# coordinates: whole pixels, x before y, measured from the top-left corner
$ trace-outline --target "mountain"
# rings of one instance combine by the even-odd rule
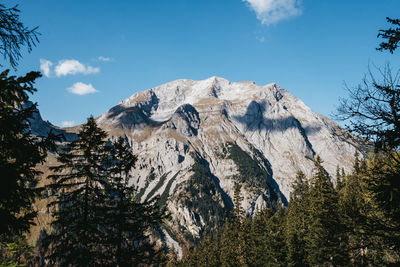
[[[348,133],[331,120],[314,112],[301,101],[274,83],[260,87],[252,82],[232,82],[215,76],[202,81],[195,81],[186,79],[178,80],[144,91],[136,93],[96,118],[99,125],[108,132],[111,140],[123,135],[139,159],[134,170],[132,183],[138,186],[138,193],[142,200],[149,199],[160,194],[159,205],[167,207],[171,214],[171,219],[159,228],[159,235],[168,244],[177,247],[200,236],[204,231],[211,232],[223,224],[232,207],[235,182],[241,185],[242,205],[246,213],[250,215],[264,207],[275,207],[287,204],[290,194],[291,186],[297,171],[301,170],[310,178],[316,155],[320,155],[324,162],[324,167],[331,176],[334,183],[337,165],[347,172],[351,171],[355,151],[360,149],[359,140]],[[67,129],[77,131],[79,127]]]
[[[64,129],[62,129],[52,124],[48,121],[43,120],[39,111],[36,107],[33,113],[32,112],[32,117],[29,121],[30,125],[31,133],[37,136],[41,136],[43,137],[48,136],[48,135],[51,130],[53,134],[63,136],[63,139],[68,142],[72,141],[76,139],[77,139],[77,135],[75,133],[69,132]],[[31,107],[33,103],[30,100],[23,105],[23,108],[27,108]]]

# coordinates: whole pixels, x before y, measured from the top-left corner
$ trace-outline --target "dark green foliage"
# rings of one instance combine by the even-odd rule
[[[388,17],[385,19],[396,28],[390,28],[386,30],[380,30],[378,36],[384,39],[386,39],[386,42],[384,42],[380,43],[379,48],[376,49],[380,51],[386,50],[390,50],[388,51],[393,54],[394,50],[398,49],[398,44],[400,41],[400,20],[398,19],[392,19]]]
[[[26,262],[32,262],[32,256],[33,248],[27,244],[25,237],[15,237],[13,241],[7,240],[0,240],[0,266],[9,267],[13,267],[26,266]]]
[[[222,226],[224,218],[228,215],[228,208],[222,206],[221,202],[223,201],[221,193],[219,191],[218,186],[214,178],[205,165],[205,162],[200,158],[195,155],[196,161],[190,171],[194,173],[187,182],[184,188],[187,188],[187,192],[183,197],[183,203],[187,208],[203,218],[205,224],[205,228],[204,230],[210,233],[214,232],[218,227]]]
[[[239,176],[235,177],[239,183],[246,187],[253,188],[263,188],[267,189],[270,194],[271,205],[275,208],[279,198],[273,185],[272,175],[272,171],[269,167],[269,163],[265,159],[263,155],[256,149],[252,148],[252,152],[255,154],[255,158],[253,158],[246,152],[241,149],[237,144],[233,143],[226,143],[226,152],[227,157],[233,160],[238,168]],[[225,147],[224,150],[225,153]]]
[[[136,195],[135,197],[140,201],[145,192],[148,185],[148,183],[146,180],[145,186],[142,188],[140,190]]]
[[[308,204],[309,206],[308,211],[306,243],[307,262],[312,266],[321,266],[333,264],[342,264],[345,262],[344,253],[341,242],[343,241],[343,226],[341,223],[338,211],[338,196],[326,172],[322,166],[322,161],[318,155],[315,161],[315,174],[311,181],[311,190],[309,194]]]
[[[370,244],[367,245],[367,233],[363,229],[366,221],[365,212],[367,207],[362,196],[362,192],[361,179],[359,179],[359,175],[353,174],[344,178],[343,186],[339,192],[340,199],[339,202],[339,209],[348,239],[347,249],[350,257],[356,265],[362,266],[366,264],[366,249]]]
[[[154,244],[150,242],[147,232],[161,221],[163,217],[157,205],[158,197],[141,204],[136,196],[136,188],[128,183],[131,178],[130,171],[134,166],[137,158],[132,153],[123,138],[119,138],[116,142],[110,144],[105,141],[106,133],[99,128],[93,118],[89,118],[87,123],[83,125],[78,135],[79,139],[68,144],[59,155],[58,159],[61,165],[52,168],[56,173],[49,177],[54,181],[49,187],[55,191],[54,201],[49,204],[54,208],[53,215],[55,219],[52,223],[54,230],[44,241],[50,244],[48,255],[51,263],[63,266],[91,266],[96,265],[109,266],[135,266],[139,264],[148,263],[155,259]]]
[[[153,257],[154,245],[146,232],[161,221],[162,217],[162,213],[158,210],[156,204],[157,198],[141,203],[139,198],[135,197],[136,189],[133,185],[128,185],[131,178],[130,171],[135,165],[137,157],[132,154],[124,139],[121,137],[108,148],[110,151],[110,156],[106,165],[110,174],[107,193],[110,197],[109,202],[104,203],[104,207],[106,216],[105,221],[107,230],[105,250],[108,252],[108,260],[105,264],[120,266],[135,266],[145,263],[150,263]]]
[[[160,208],[164,208],[166,206],[166,202],[167,202],[169,196],[169,192],[173,182],[174,182],[176,178],[179,173],[178,171],[169,181],[166,186],[165,189],[161,195],[157,203],[157,204]]]
[[[0,171],[1,175],[0,184],[0,235],[5,235],[9,236],[21,234],[24,231],[28,230],[36,214],[32,207],[32,203],[39,193],[38,189],[34,188],[38,177],[41,173],[35,169],[36,165],[44,162],[48,150],[52,144],[52,140],[54,136],[50,133],[49,138],[40,138],[31,135],[29,121],[32,117],[34,112],[37,112],[37,104],[23,105],[29,101],[29,94],[33,94],[36,90],[33,86],[35,80],[42,76],[37,72],[31,72],[22,77],[8,76],[9,70],[0,73]]]
[[[306,242],[305,238],[308,233],[308,226],[309,220],[308,216],[310,187],[303,172],[297,172],[295,183],[294,181],[287,214],[286,223],[286,233],[287,255],[287,260],[288,266],[308,266],[306,250]]]
[[[156,177],[155,173],[154,172],[154,168],[152,167],[150,171],[150,173],[146,180],[151,181],[153,181]]]
[[[355,165],[359,165],[358,171],[346,176],[343,172],[338,171],[342,179],[342,185],[338,191],[333,187],[319,157],[316,158],[314,174],[309,183],[303,173],[299,172],[294,183],[289,204],[286,210],[278,209],[275,213],[270,209],[263,210],[252,218],[243,218],[239,220],[227,221],[222,229],[211,238],[207,237],[188,253],[186,258],[178,262],[177,266],[397,266],[400,262],[400,235],[399,208],[396,187],[390,191],[385,187],[392,184],[389,180],[400,177],[396,162],[399,157],[397,153],[390,156],[375,155],[369,159],[356,159]]]
[[[35,46],[39,42],[38,37],[37,27],[30,29],[25,26],[20,20],[19,14],[20,10],[15,6],[11,8],[7,8],[2,4],[0,4],[0,52],[3,56],[5,60],[9,61],[11,67],[15,69],[18,61],[21,57],[21,47],[26,46],[29,52],[31,51],[33,46]]]
[[[239,222],[226,222],[219,234],[212,237],[206,236],[196,247],[192,249],[187,257],[180,262],[179,266],[286,266],[285,262],[286,254],[284,235],[284,225],[285,212],[281,209],[273,215],[271,210],[264,210],[258,214],[253,218],[246,218]]]
[[[271,174],[270,175],[267,171],[260,167],[259,163],[254,159],[247,153],[240,148],[237,144],[231,143],[227,143],[226,146],[228,150],[228,157],[234,161],[237,166],[240,173],[240,177],[238,177],[238,182],[243,183],[247,183],[251,187],[258,187],[267,188],[269,187],[268,180]]]
[[[159,181],[156,185],[149,193],[146,197],[146,200],[149,200],[163,185],[167,177],[167,175],[170,173],[165,173],[167,174],[162,175],[159,180]]]
[[[233,201],[234,207],[232,211],[231,212],[232,219],[235,221],[241,221],[245,215],[245,213],[242,206],[243,197],[240,193],[241,186],[240,185],[236,183],[234,187],[234,196]]]
[[[56,173],[48,177],[53,180],[49,188],[55,191],[54,200],[49,204],[53,209],[54,220],[52,224],[54,231],[48,236],[49,248],[49,261],[64,266],[71,264],[77,266],[86,266],[99,264],[103,261],[101,247],[105,242],[104,228],[100,225],[105,221],[104,206],[109,199],[104,189],[107,185],[108,173],[105,168],[109,154],[106,149],[106,133],[97,126],[95,121],[91,116],[78,134],[79,139],[72,142],[64,148],[64,151],[59,153],[58,160],[61,164],[51,169]]]

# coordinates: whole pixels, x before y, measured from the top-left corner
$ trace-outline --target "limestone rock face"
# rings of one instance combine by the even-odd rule
[[[76,134],[71,132],[66,129],[62,129],[52,124],[48,121],[44,121],[41,116],[39,110],[35,109],[35,110],[32,115],[32,117],[29,121],[30,125],[31,133],[39,137],[44,137],[48,136],[48,135],[51,130],[53,134],[57,135],[62,136],[63,140],[69,142],[73,141],[73,140],[77,139],[77,135]],[[23,108],[27,108],[32,106],[32,102],[28,101],[23,106]]]
[[[144,91],[138,92],[109,110],[96,119],[99,125],[108,132],[111,140],[123,135],[129,143],[133,151],[139,158],[136,168],[132,170],[133,178],[131,183],[138,186],[141,199],[146,200],[160,194],[159,204],[168,208],[172,218],[160,228],[161,238],[170,245],[182,244],[201,235],[205,231],[209,232],[223,224],[233,205],[234,183],[241,184],[242,206],[249,216],[261,208],[287,204],[296,172],[301,170],[310,178],[316,154],[323,158],[324,166],[335,183],[336,166],[340,166],[347,172],[351,171],[353,156],[359,145],[357,139],[348,134],[330,119],[315,113],[301,101],[274,83],[263,86],[256,85],[252,82],[230,82],[224,78],[212,77],[203,81],[178,80]]]
[[[344,130],[328,118],[315,113],[302,102],[274,83],[263,86],[258,86],[251,82],[230,82],[222,78],[212,77],[203,81],[178,80],[135,94],[97,118],[98,123],[109,132],[112,138],[123,135],[127,138],[135,154],[139,155],[139,164],[133,171],[135,179],[131,182],[139,186],[142,199],[148,199],[158,194],[162,205],[166,205],[172,214],[172,220],[165,225],[163,232],[169,239],[188,239],[199,236],[205,230],[209,231],[221,224],[232,207],[235,182],[241,185],[241,193],[244,198],[242,205],[248,214],[252,214],[258,209],[286,204],[290,196],[291,186],[297,171],[301,170],[308,176],[312,176],[313,162],[317,154],[324,160],[324,166],[335,183],[335,170],[338,165],[350,173],[354,154],[358,147],[357,140],[349,135],[343,137]]]

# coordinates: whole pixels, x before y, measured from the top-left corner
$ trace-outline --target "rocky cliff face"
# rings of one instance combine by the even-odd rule
[[[172,220],[165,226],[164,233],[169,240],[189,239],[200,236],[203,230],[209,231],[221,224],[232,206],[234,184],[239,182],[244,198],[242,205],[248,214],[253,214],[256,210],[266,206],[272,207],[286,203],[291,191],[291,183],[299,169],[311,177],[314,158],[319,154],[324,161],[324,166],[334,181],[336,167],[339,165],[349,172],[357,146],[356,140],[349,135],[343,137],[343,130],[331,120],[313,112],[300,100],[291,95],[276,84],[258,86],[251,82],[237,82],[233,83],[219,77],[212,77],[203,81],[177,80],[133,95],[97,118],[99,125],[109,132],[111,139],[122,135],[128,140],[134,153],[140,156],[136,170],[132,170],[135,179],[131,182],[139,186],[141,199],[148,199],[160,194],[161,205],[166,205],[172,214]]]
[[[141,199],[146,200],[160,194],[159,204],[168,208],[172,216],[160,229],[161,236],[167,243],[176,247],[184,242],[200,236],[204,230],[209,232],[222,224],[232,207],[233,194],[235,182],[241,184],[242,205],[247,214],[252,214],[258,209],[286,204],[290,196],[291,186],[297,171],[301,170],[308,176],[312,176],[313,162],[317,154],[324,160],[324,166],[333,179],[338,165],[350,172],[357,145],[356,140],[349,135],[344,138],[343,130],[331,120],[313,112],[300,100],[291,95],[276,84],[258,86],[251,82],[231,82],[215,76],[202,81],[178,80],[133,95],[97,118],[97,123],[109,133],[111,140],[123,135],[139,158],[136,168],[132,171],[134,179],[130,182],[138,186]]]

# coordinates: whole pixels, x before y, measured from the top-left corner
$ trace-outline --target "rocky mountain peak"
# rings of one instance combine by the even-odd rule
[[[162,237],[169,244],[179,248],[178,244],[197,237],[204,231],[212,231],[222,224],[232,208],[235,183],[239,184],[244,198],[241,204],[247,214],[251,215],[258,209],[266,206],[274,208],[280,205],[285,205],[290,196],[291,187],[297,172],[301,170],[311,178],[315,156],[319,154],[323,161],[323,165],[334,181],[337,165],[347,172],[351,171],[354,153],[358,148],[357,139],[349,135],[340,135],[345,131],[330,119],[315,113],[300,100],[293,96],[275,83],[260,86],[252,82],[231,82],[225,79],[214,76],[200,81],[184,79],[174,81],[143,91],[136,93],[98,117],[97,122],[109,135],[111,139],[123,136],[129,143],[133,152],[139,156],[136,168],[132,170],[133,178],[131,182],[139,188],[138,195],[143,200],[159,195],[159,205],[168,208],[171,214],[171,219],[160,231]]]

